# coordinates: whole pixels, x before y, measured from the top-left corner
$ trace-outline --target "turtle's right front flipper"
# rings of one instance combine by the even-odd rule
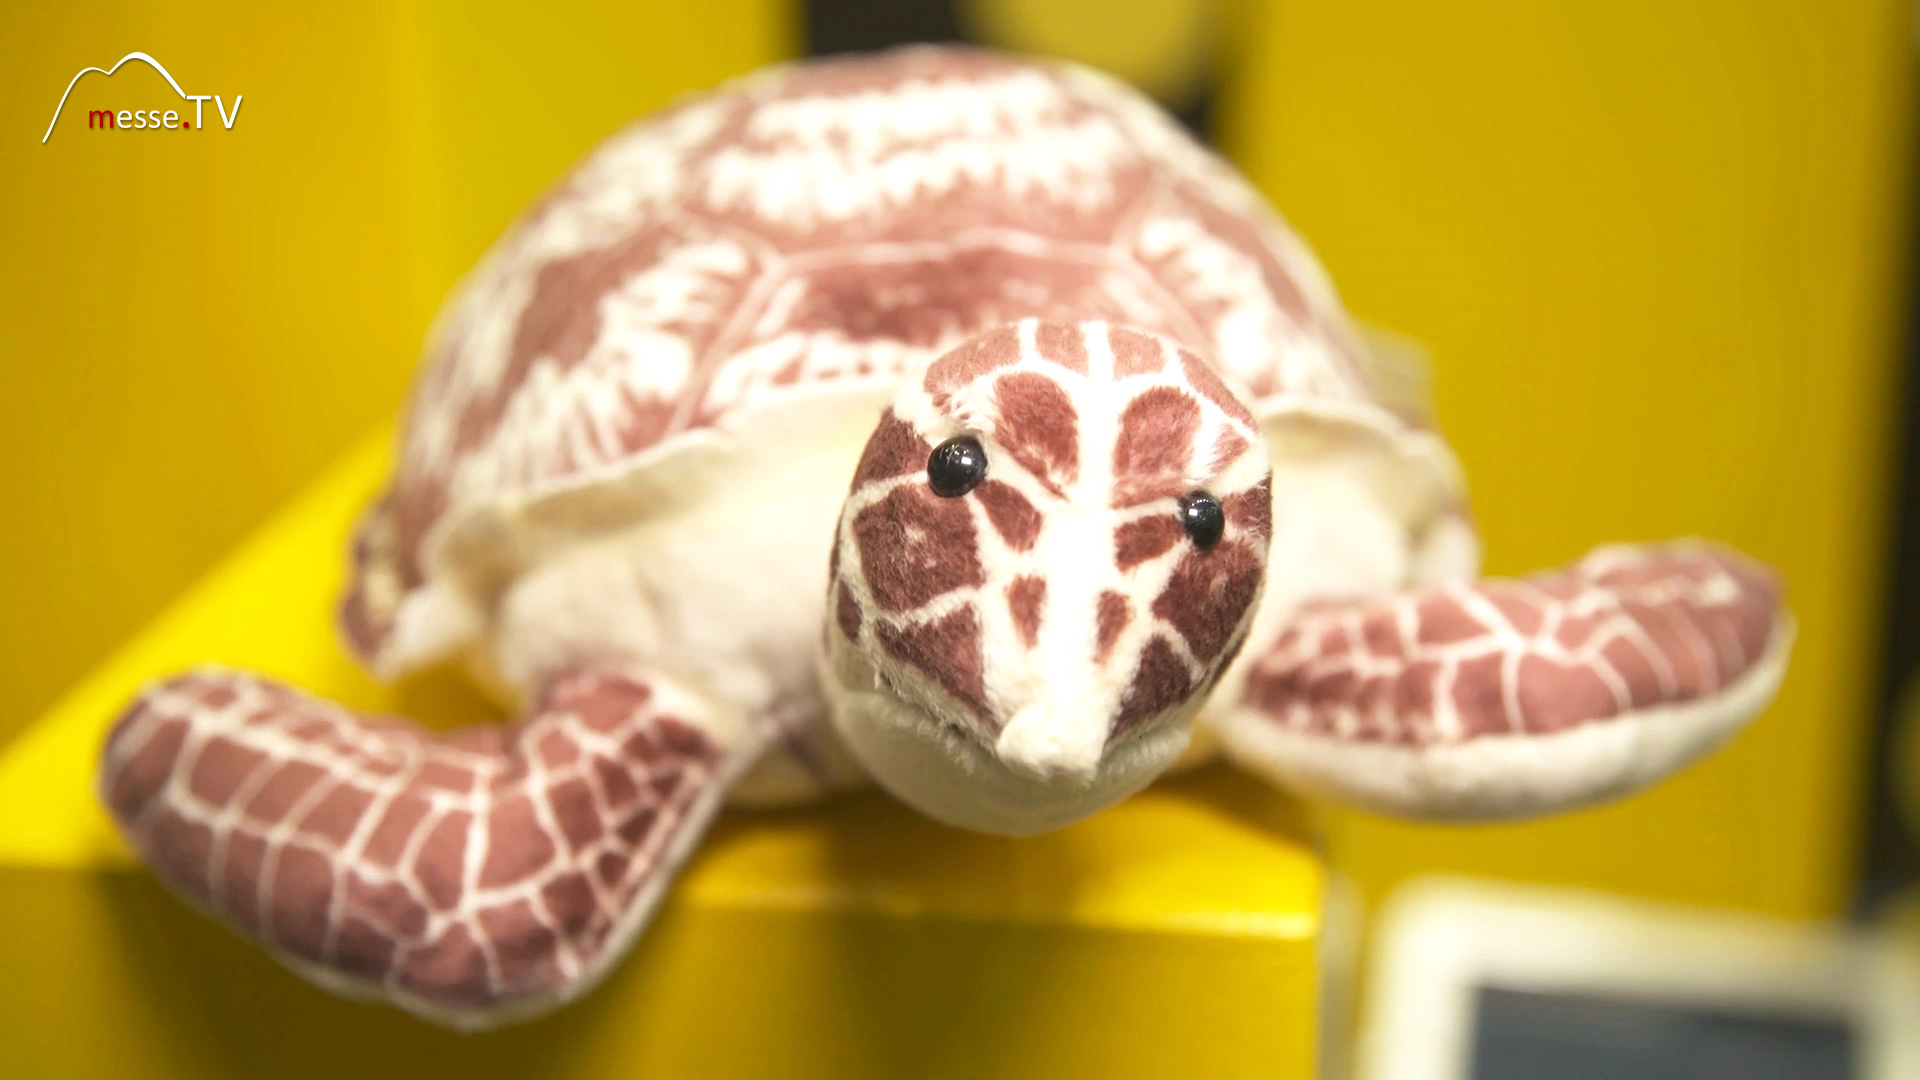
[[[1445,584],[1386,596],[1319,602],[1297,614],[1274,646],[1252,660],[1245,698],[1220,725],[1225,747],[1237,761],[1283,785],[1405,816],[1440,819],[1502,818],[1545,813],[1620,795],[1668,774],[1719,745],[1767,706],[1782,676],[1792,637],[1792,619],[1780,608],[1778,581],[1763,567],[1722,548],[1685,545],[1603,547],[1572,567],[1519,580]]]
[[[702,701],[661,682],[626,673],[595,671],[563,677],[550,684],[530,717],[512,728],[480,726],[438,736],[405,721],[368,718],[249,674],[212,670],[185,675],[150,689],[115,726],[103,756],[98,790],[131,845],[169,886],[266,946],[300,973],[332,990],[382,998],[452,1027],[476,1028],[544,1011],[587,991],[629,947],[714,813],[727,787],[760,748],[757,735],[724,738]]]

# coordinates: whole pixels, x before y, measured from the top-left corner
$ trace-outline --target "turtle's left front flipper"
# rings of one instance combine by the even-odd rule
[[[1770,703],[1784,671],[1793,633],[1776,580],[1765,568],[1728,551],[1703,545],[1599,548],[1571,568],[1518,580],[1455,584],[1345,602],[1320,602],[1301,611],[1271,648],[1252,660],[1245,697],[1220,724],[1227,750],[1239,763],[1286,786],[1405,816],[1440,819],[1503,818],[1543,813],[1617,796],[1652,782],[1717,747]]]
[[[398,718],[368,718],[266,679],[232,671],[204,670],[151,687],[114,728],[102,759],[99,793],[131,845],[174,890],[267,947],[296,971],[334,991],[381,998],[438,1022],[470,1030],[545,1011],[590,989],[632,944],[736,776],[758,751],[760,736],[726,724],[699,696],[637,671],[585,670],[550,682],[523,720],[512,726],[483,725],[440,735]]]

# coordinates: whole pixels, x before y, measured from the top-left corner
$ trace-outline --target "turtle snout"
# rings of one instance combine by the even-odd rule
[[[1093,782],[1105,747],[1109,721],[1104,715],[1085,715],[1082,709],[1064,712],[1048,702],[1034,702],[1019,709],[1002,728],[993,747],[996,756],[1012,770],[1039,781],[1067,780],[1084,786]]]

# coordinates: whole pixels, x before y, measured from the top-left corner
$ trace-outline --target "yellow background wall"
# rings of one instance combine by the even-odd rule
[[[1525,877],[1807,916],[1841,910],[1855,857],[1860,751],[1878,649],[1890,379],[1897,347],[1896,286],[1904,263],[1913,42],[1911,4],[1882,0],[1811,3],[1639,0],[1607,5],[1364,1],[1275,4],[1257,15],[1227,128],[1230,148],[1318,250],[1357,315],[1425,341],[1435,358],[1438,420],[1464,459],[1493,573],[1514,573],[1571,559],[1595,541],[1700,534],[1735,543],[1783,571],[1801,634],[1780,702],[1722,755],[1649,793],[1607,808],[1531,825],[1441,830],[1346,814],[1333,819],[1334,860],[1377,898],[1405,875],[1435,869]]]
[[[218,1],[133,3],[0,5],[0,130],[0,385],[5,395],[0,444],[7,493],[0,532],[0,738],[3,742],[352,441],[398,409],[431,313],[454,280],[517,211],[600,137],[688,89],[704,86],[791,51],[788,9],[774,0],[711,0],[689,4],[438,2],[405,5],[349,0],[316,8]],[[188,92],[245,96],[232,131],[87,131],[88,108],[177,107],[180,99],[143,63],[80,80],[48,144],[38,143],[65,85],[82,66],[108,67],[134,49],[154,55]]]
[[[1496,573],[1565,561],[1596,540],[1698,533],[1733,541],[1784,569],[1804,635],[1781,704],[1726,754],[1647,796],[1552,823],[1443,832],[1346,815],[1333,820],[1337,859],[1376,896],[1404,875],[1433,867],[1540,878],[1803,915],[1837,910],[1851,860],[1853,793],[1880,568],[1885,410],[1902,251],[1911,40],[1907,7],[1889,0],[1555,5],[1273,2],[1232,5],[1222,25],[1236,73],[1222,115],[1227,146],[1317,247],[1358,315],[1426,341],[1436,358],[1439,418],[1467,464]],[[0,436],[11,496],[0,543],[0,738],[7,736],[357,435],[394,412],[436,301],[514,212],[603,133],[671,97],[795,49],[792,10],[776,0],[719,0],[693,5],[336,2],[322,17],[242,4],[5,7],[0,13],[0,109],[13,133],[0,156],[0,375],[10,402]],[[66,120],[46,147],[35,142],[66,79],[137,48],[159,56],[191,92],[245,93],[245,112],[231,134],[90,133]],[[67,109],[165,102],[160,79],[137,65],[81,83]]]

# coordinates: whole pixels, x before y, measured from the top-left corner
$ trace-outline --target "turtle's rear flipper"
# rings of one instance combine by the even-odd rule
[[[366,718],[258,677],[204,670],[151,688],[114,727],[103,757],[98,790],[129,842],[168,885],[266,946],[300,973],[335,991],[381,998],[452,1027],[477,1028],[546,1010],[583,993],[625,952],[757,744],[725,746],[697,699],[633,675],[589,671],[551,683],[529,718],[512,727],[475,727],[441,736],[399,719]]]
[[[1518,581],[1480,581],[1345,602],[1320,603],[1303,610],[1266,654],[1253,660],[1245,698],[1221,726],[1232,757],[1281,784],[1404,816],[1460,819],[1523,816],[1606,799],[1648,784],[1716,747],[1769,704],[1781,678],[1792,638],[1792,620],[1780,609],[1778,583],[1765,569],[1721,548],[1691,545],[1600,548],[1571,568]]]

